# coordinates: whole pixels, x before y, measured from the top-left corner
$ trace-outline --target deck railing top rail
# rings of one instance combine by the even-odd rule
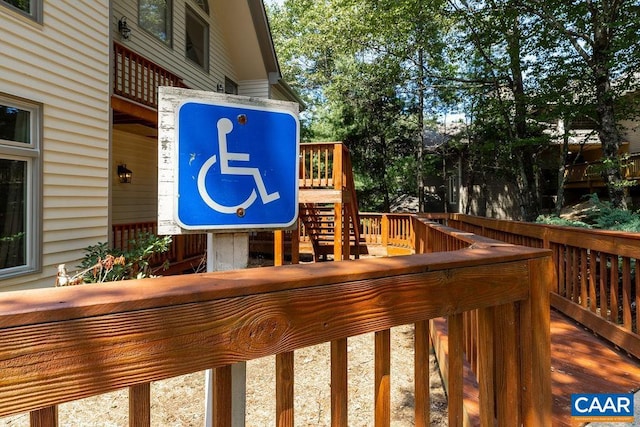
[[[534,305],[522,314],[524,333],[523,366],[534,366],[534,376],[548,370],[544,360],[529,361],[530,350],[535,344],[529,329],[545,333],[544,299],[538,302],[533,296],[545,294],[547,284],[538,272],[540,264],[549,262],[549,251],[508,245],[490,245],[449,253],[422,254],[402,257],[264,268],[168,277],[95,285],[0,293],[0,416],[50,408],[60,403],[201,370],[226,366],[236,362],[287,352],[303,347],[443,316],[449,316],[469,310],[520,302]],[[527,385],[542,396],[524,394],[521,406],[525,425],[544,425],[549,408],[542,403],[551,396],[535,382]],[[493,414],[493,398],[483,404]]]

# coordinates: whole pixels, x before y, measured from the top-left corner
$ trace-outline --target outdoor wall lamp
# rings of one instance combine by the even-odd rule
[[[119,182],[122,183],[131,183],[132,181],[132,171],[127,168],[125,164],[119,164],[117,168],[117,173],[119,178]]]
[[[130,35],[131,31],[127,24],[127,20],[125,16],[123,16],[118,22],[118,30],[123,39],[128,39]]]

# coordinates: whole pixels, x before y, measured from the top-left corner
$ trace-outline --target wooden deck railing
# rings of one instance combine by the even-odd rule
[[[114,56],[113,93],[152,108],[157,108],[157,86],[167,86],[186,87],[182,79],[178,76],[172,73],[135,52],[118,43],[114,43]]]
[[[299,348],[331,341],[333,363],[326,380],[331,379],[332,425],[347,426],[347,339],[352,336],[375,331],[375,422],[378,427],[390,425],[390,327],[406,324],[415,324],[415,425],[429,425],[428,342],[429,319],[447,315],[452,353],[448,368],[449,426],[463,425],[463,312],[478,310],[477,360],[480,388],[480,412],[483,425],[550,426],[549,286],[552,273],[550,251],[490,243],[459,251],[325,264],[294,265],[60,288],[0,293],[0,417],[31,410],[31,425],[57,426],[57,404],[123,388],[130,388],[130,425],[150,425],[149,382],[211,368],[216,369],[214,425],[230,425],[231,405],[227,372],[230,364],[274,354],[281,363],[274,373],[276,418],[280,426],[293,426],[293,352]],[[493,346],[506,335],[512,340]]]
[[[427,218],[443,220],[451,227],[513,244],[552,249],[557,279],[552,291],[551,305],[636,357],[640,358],[640,317],[637,310],[640,305],[640,275],[638,271],[640,256],[640,233],[613,232],[488,219],[458,214],[426,214]]]
[[[299,188],[323,188],[334,187],[334,159],[341,159],[342,147],[342,143],[325,142],[327,143],[305,143],[300,145],[300,178]]]
[[[360,213],[360,222],[361,234],[367,245],[381,245],[386,247],[389,255],[406,254],[413,252],[415,239],[414,235],[412,214],[373,213]]]
[[[601,173],[602,163],[600,160],[595,162],[583,163],[567,166],[565,173],[565,182],[568,184],[574,183],[603,182]],[[620,169],[623,178],[631,180],[634,179],[640,179],[640,154],[631,154],[628,160],[624,161]]]
[[[196,271],[201,261],[204,257],[206,253],[206,234],[183,234],[185,235],[172,236],[172,241],[168,252],[153,256],[149,261],[151,268],[158,270],[156,274],[165,274],[178,273],[189,270]],[[157,233],[157,222],[138,222],[140,223],[114,224],[112,227],[112,247],[124,251],[132,250],[131,241],[142,233]],[[169,268],[162,270],[161,268]]]

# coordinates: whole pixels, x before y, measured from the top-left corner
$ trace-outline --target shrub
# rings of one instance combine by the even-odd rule
[[[140,233],[130,241],[130,250],[123,251],[116,249],[110,249],[106,243],[100,243],[85,248],[86,253],[79,267],[82,271],[75,276],[80,275],[84,283],[91,283],[113,281],[150,277],[154,273],[150,271],[149,261],[153,255],[167,252],[171,241],[171,236],[160,237],[150,233]]]

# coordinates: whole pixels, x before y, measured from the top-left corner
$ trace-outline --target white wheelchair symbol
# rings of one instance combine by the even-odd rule
[[[232,121],[226,118],[220,118],[217,123],[219,151],[220,157],[220,173],[223,175],[230,175],[251,176],[253,177],[263,204],[267,204],[280,198],[279,192],[268,193],[261,175],[259,168],[229,166],[229,161],[241,161],[246,162],[250,161],[250,154],[229,152],[227,146],[227,136],[233,129],[233,125]],[[213,209],[221,213],[230,214],[235,214],[245,210],[253,204],[257,198],[256,190],[252,189],[251,193],[245,201],[235,206],[226,206],[218,203],[211,197],[207,191],[205,181],[206,176],[212,166],[216,163],[217,159],[215,154],[202,165],[198,174],[197,183],[199,193],[205,203]]]

